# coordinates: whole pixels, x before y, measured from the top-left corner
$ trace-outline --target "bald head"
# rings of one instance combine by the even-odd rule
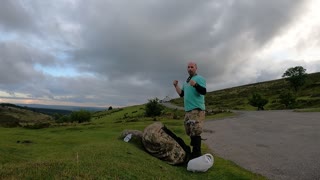
[[[197,64],[195,62],[191,61],[188,63],[188,66],[195,66],[197,69]]]
[[[197,64],[194,62],[189,62],[188,64],[188,68],[187,69],[190,76],[192,76],[196,74],[197,68]]]

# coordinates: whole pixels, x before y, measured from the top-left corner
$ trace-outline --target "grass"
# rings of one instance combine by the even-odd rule
[[[297,109],[293,111],[297,112],[320,112],[320,108],[308,108],[304,109]]]
[[[145,152],[140,142],[136,142],[134,139],[128,143],[119,138],[122,131],[126,129],[133,129],[142,130],[148,125],[154,122],[155,118],[149,118],[143,117],[144,110],[142,105],[123,108],[120,110],[104,111],[96,113],[90,123],[82,124],[71,124],[68,126],[60,126],[34,130],[35,129],[15,128],[0,128],[0,179],[220,179],[265,179],[264,177],[250,172],[238,166],[232,162],[225,160],[214,155],[215,159],[215,165],[205,173],[194,173],[187,171],[185,166],[173,166],[152,156]],[[180,137],[189,143],[188,137],[185,135],[182,123],[182,119],[172,119],[165,116],[156,118],[156,120],[162,122]],[[217,118],[232,115],[227,113],[215,116],[209,118]],[[203,144],[204,153],[211,151]],[[167,115],[171,112],[167,109]]]
[[[226,112],[220,113],[213,115],[207,115],[206,118],[208,120],[215,119],[219,119],[227,117],[233,116],[236,114],[234,113],[230,111],[231,112]]]

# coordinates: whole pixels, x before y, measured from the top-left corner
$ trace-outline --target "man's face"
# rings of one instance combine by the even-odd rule
[[[193,75],[196,74],[197,67],[195,63],[189,63],[188,66],[187,70],[188,70],[189,75]]]

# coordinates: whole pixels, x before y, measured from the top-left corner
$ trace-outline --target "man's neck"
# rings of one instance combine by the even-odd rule
[[[192,75],[189,75],[188,79],[186,80],[187,84],[191,79],[193,77],[197,75],[196,73]]]

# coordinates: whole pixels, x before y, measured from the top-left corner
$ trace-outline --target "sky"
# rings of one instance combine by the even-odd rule
[[[290,67],[303,66],[307,73],[320,72],[320,0],[213,0],[196,1],[192,0],[113,0],[2,0],[0,8],[0,103],[12,103],[110,107],[119,107],[143,104],[154,98],[162,99],[167,96],[174,98],[179,98],[172,84],[173,80],[178,80],[180,85],[188,78],[187,65],[190,61],[197,62],[198,73],[206,79],[208,92],[253,83],[282,78],[282,74]]]

